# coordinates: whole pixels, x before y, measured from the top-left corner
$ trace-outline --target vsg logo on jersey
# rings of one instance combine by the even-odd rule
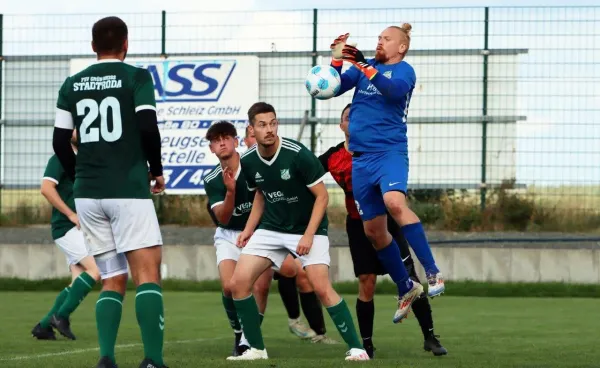
[[[262,191],[267,201],[271,203],[274,203],[287,200],[286,199],[285,194],[281,191],[266,192]]]
[[[235,207],[233,211],[232,216],[240,216],[251,211],[253,202],[245,202]]]
[[[183,60],[167,60],[155,62],[136,63],[136,66],[146,68],[152,76],[154,83],[156,102],[214,102],[218,101],[234,71],[236,64],[236,60],[223,60],[205,61]]]

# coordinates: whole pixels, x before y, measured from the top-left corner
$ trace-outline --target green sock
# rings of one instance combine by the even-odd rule
[[[238,300],[234,299],[235,307],[241,322],[241,325],[245,336],[251,347],[261,350],[265,348],[260,326],[261,323],[260,316],[254,296],[252,294],[244,299]]]
[[[326,308],[344,341],[348,344],[349,348],[357,348],[361,349],[363,348],[356,331],[350,311],[344,299],[341,299],[339,303],[333,306]]]
[[[137,320],[140,327],[144,349],[145,358],[151,359],[156,365],[161,366],[164,364],[163,359],[163,347],[165,323],[162,290],[160,286],[154,283],[145,283],[137,286],[136,300],[135,304]]]
[[[46,328],[51,325],[50,324],[50,320],[52,316],[53,315],[58,312],[58,311],[68,296],[70,289],[71,288],[67,287],[61,291],[57,296],[56,298],[53,306],[49,312],[40,322],[40,326],[45,329]]]
[[[73,282],[68,296],[56,314],[60,317],[69,319],[68,318],[75,310],[91,290],[95,284],[95,280],[87,273],[83,272]]]
[[[123,296],[117,292],[113,291],[104,291],[100,293],[99,298],[96,304],[96,321],[98,333],[98,338],[100,349],[100,357],[107,356],[115,363],[115,345],[118,331],[120,324],[122,312],[122,306]]]
[[[241,327],[238,318],[233,299],[224,295],[222,295],[222,302],[230,324],[232,328],[235,331],[240,331]]]

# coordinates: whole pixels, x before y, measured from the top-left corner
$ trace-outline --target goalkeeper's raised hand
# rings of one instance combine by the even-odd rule
[[[351,63],[362,72],[366,75],[368,79],[372,79],[377,73],[377,70],[372,66],[368,64],[362,52],[355,47],[351,45],[346,44],[342,50],[342,59]]]
[[[337,37],[332,43],[330,46],[330,48],[332,52],[332,58],[336,61],[342,61],[342,51],[344,47],[349,36],[349,33],[347,33]]]

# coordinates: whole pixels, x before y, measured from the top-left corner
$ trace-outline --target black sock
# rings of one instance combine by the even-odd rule
[[[371,338],[372,340],[373,330],[375,309],[374,308],[374,301],[372,300],[367,302],[357,299],[356,310],[359,328],[364,345],[372,344]]]
[[[282,301],[290,319],[296,319],[300,317],[300,308],[297,289],[296,284],[296,277],[291,278],[280,276],[278,283],[278,288]]]
[[[308,323],[311,329],[318,335],[324,335],[326,332],[326,330],[323,313],[321,304],[318,298],[314,292],[304,293],[300,292],[300,300],[303,312]]]
[[[424,293],[422,293],[417,300],[413,302],[412,307],[413,312],[419,323],[424,337],[426,339],[433,334],[433,320],[431,307],[429,301]]]

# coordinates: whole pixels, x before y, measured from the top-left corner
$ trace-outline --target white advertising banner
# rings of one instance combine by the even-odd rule
[[[162,157],[167,194],[205,194],[202,179],[219,160],[210,151],[209,144],[204,137],[207,130],[214,121],[228,120],[236,126],[240,139],[239,152],[246,150],[242,139],[247,122],[247,109],[259,99],[259,59],[255,55],[234,57],[177,57],[173,59],[151,58],[126,58],[127,63],[148,69],[153,77],[162,145]],[[96,59],[72,59],[70,63],[71,76],[94,63]]]

